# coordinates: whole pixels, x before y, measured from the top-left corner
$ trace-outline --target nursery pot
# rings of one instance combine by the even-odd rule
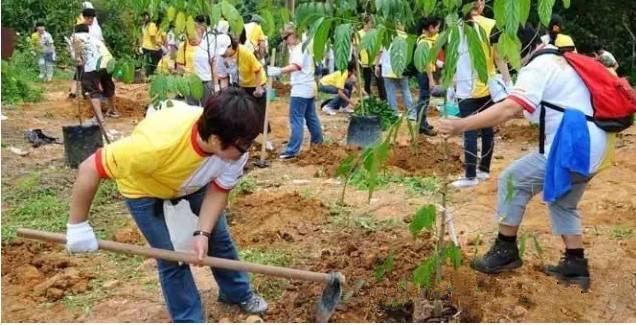
[[[376,116],[360,116],[352,115],[349,123],[347,135],[347,144],[358,146],[365,148],[376,144],[381,138],[382,133],[381,120]]]
[[[74,125],[72,126],[63,126],[63,133],[65,157],[65,164],[72,168],[77,168],[79,164],[95,152],[99,148],[103,146],[102,134],[98,125]]]

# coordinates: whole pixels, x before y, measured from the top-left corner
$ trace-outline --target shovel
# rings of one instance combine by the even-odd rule
[[[105,240],[98,240],[98,248],[118,253],[137,255],[171,261],[202,265],[234,271],[255,273],[290,279],[323,283],[326,285],[317,307],[316,318],[317,322],[327,322],[341,299],[342,291],[342,286],[345,282],[345,278],[340,272],[321,273],[288,268],[271,266],[213,257],[205,257],[201,263],[196,256],[191,254],[162,249],[134,245]],[[63,234],[20,228],[16,230],[18,236],[30,239],[66,244],[66,236]]]
[[[269,167],[270,163],[266,159],[267,154],[266,151],[266,147],[268,139],[268,114],[270,103],[270,98],[272,90],[273,81],[271,77],[268,78],[266,93],[266,101],[264,118],[263,135],[263,142],[260,155],[260,159],[254,164],[261,168]],[[270,65],[272,66],[275,64],[276,48],[272,48],[272,54],[270,60]]]

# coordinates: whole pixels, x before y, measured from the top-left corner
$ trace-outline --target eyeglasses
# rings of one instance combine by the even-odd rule
[[[242,154],[244,154],[249,151],[250,147],[252,146],[252,142],[251,142],[246,145],[242,146],[236,143],[232,145]]]

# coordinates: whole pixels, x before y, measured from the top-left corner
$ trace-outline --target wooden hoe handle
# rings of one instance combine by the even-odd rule
[[[222,269],[263,274],[277,277],[307,281],[328,283],[330,278],[328,274],[281,267],[271,266],[213,257],[205,257],[201,263],[195,255],[186,253],[162,249],[127,244],[106,240],[98,240],[98,247],[102,249],[118,253],[137,255],[176,262],[182,262],[190,264],[199,264]],[[18,236],[30,239],[66,244],[66,237],[64,234],[21,228],[17,230]]]

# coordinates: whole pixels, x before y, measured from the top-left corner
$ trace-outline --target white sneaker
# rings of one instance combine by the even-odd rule
[[[336,111],[332,108],[328,106],[324,106],[322,109],[322,111],[328,115],[332,116],[336,115]]]
[[[476,175],[478,180],[481,181],[486,181],[488,180],[490,176],[489,173],[478,170]]]
[[[450,184],[457,188],[466,188],[473,187],[479,184],[479,179],[475,178],[471,179],[466,178],[462,178]]]
[[[354,113],[354,110],[349,106],[346,107],[340,110],[344,113],[350,113],[348,114]]]

